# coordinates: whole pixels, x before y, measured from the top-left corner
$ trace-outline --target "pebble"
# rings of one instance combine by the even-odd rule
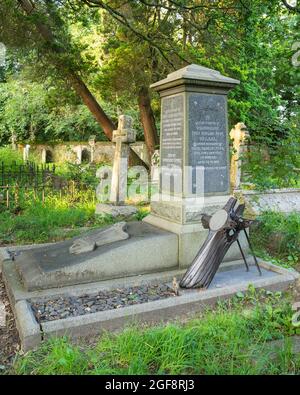
[[[0,300],[0,328],[2,328],[6,327],[6,311],[4,303],[3,304]]]
[[[86,294],[78,296],[60,297],[31,302],[32,309],[38,321],[42,322],[60,319],[93,313],[107,310],[120,309],[132,305],[149,302],[174,296],[174,291],[166,284],[146,285],[103,291],[100,291],[95,294]]]

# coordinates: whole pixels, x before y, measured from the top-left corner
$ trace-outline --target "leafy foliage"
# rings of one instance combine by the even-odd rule
[[[246,123],[254,139],[273,140],[282,139],[291,128],[290,122],[299,115],[299,74],[296,67],[291,66],[292,45],[299,37],[299,18],[276,0],[252,0],[246,3],[227,0],[214,5],[204,0],[200,7],[196,1],[164,2],[148,2],[138,1],[124,4],[119,0],[99,2],[75,0],[61,3],[59,9],[55,2],[38,2],[35,18],[51,27],[55,38],[55,47],[61,49],[61,54],[55,57],[36,32],[33,17],[25,17],[20,9],[15,10],[14,0],[9,0],[0,6],[2,11],[0,39],[8,45],[8,52],[12,60],[6,74],[5,80],[10,84],[9,76],[26,65],[30,72],[22,73],[21,80],[30,79],[38,82],[47,79],[46,87],[34,85],[25,99],[21,94],[14,99],[10,98],[0,121],[1,128],[0,134],[2,141],[7,141],[10,130],[16,128],[21,138],[28,139],[29,129],[34,129],[41,139],[79,139],[88,134],[98,132],[99,138],[104,138],[92,117],[80,106],[77,98],[70,92],[68,79],[64,77],[61,67],[77,69],[88,83],[96,97],[106,103],[105,110],[115,121],[119,112],[128,112],[135,115],[135,126],[142,136],[138,117],[137,96],[140,89],[161,78],[174,69],[193,62],[217,69],[223,73],[241,80],[241,86],[230,93],[229,108],[231,125],[241,121]],[[8,92],[14,91],[9,88],[0,92],[0,112]],[[152,101],[158,124],[159,118],[159,105],[156,95]],[[56,104],[50,104],[51,100],[56,90]],[[97,7],[89,8],[86,3]]]
[[[258,223],[251,233],[251,238],[252,238],[257,250],[260,255],[264,256],[266,251],[268,253],[270,259],[274,258],[279,260],[275,263],[283,264],[285,266],[296,266],[300,261],[300,214],[295,212],[296,213],[287,214],[275,212],[265,212],[257,218]]]
[[[51,82],[43,84],[27,81],[21,77],[15,79],[11,78],[6,84],[0,84],[0,143],[8,142],[13,131],[16,135],[19,141],[31,141],[38,142],[66,140],[67,141],[76,141],[87,140],[90,134],[96,135],[98,140],[104,140],[105,136],[101,130],[93,117],[85,106],[77,103],[74,97],[68,97],[63,101],[59,96],[59,87],[53,85]]]
[[[17,151],[15,151],[8,147],[0,147],[0,163],[2,163],[2,161],[5,166],[11,166],[12,163],[21,164],[23,163],[23,159],[21,154]]]
[[[250,151],[244,155],[243,170],[245,175],[243,180],[255,185],[255,189],[260,190],[279,188],[300,188],[300,136],[298,128],[292,126],[283,139],[276,139],[266,136],[258,136],[256,144],[251,146]]]

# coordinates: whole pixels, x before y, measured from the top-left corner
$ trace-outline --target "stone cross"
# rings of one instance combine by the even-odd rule
[[[231,158],[230,181],[233,189],[238,189],[241,183],[241,179],[242,171],[241,173],[242,163],[242,155],[246,152],[247,148],[247,142],[250,137],[250,135],[245,124],[243,123],[238,123],[230,132],[230,137],[233,141],[233,145],[234,151]]]
[[[135,142],[136,138],[136,133],[132,127],[133,120],[130,116],[120,115],[118,118],[118,129],[113,131],[113,138],[112,140],[115,144],[115,151],[112,174],[112,180],[110,197],[110,201],[117,205],[122,205],[125,201],[127,194],[127,176],[128,170],[129,148],[130,150],[129,143]]]

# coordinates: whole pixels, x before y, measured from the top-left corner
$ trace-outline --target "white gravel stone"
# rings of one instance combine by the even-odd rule
[[[0,300],[0,328],[2,328],[6,326],[6,313],[5,306]]]

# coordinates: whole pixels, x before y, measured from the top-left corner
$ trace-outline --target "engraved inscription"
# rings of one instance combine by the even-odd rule
[[[227,192],[229,187],[228,153],[227,150],[227,135],[226,98],[222,95],[213,95],[196,93],[189,96],[189,164],[193,169],[193,179],[192,192],[196,193],[195,176],[195,167],[204,166],[204,189],[205,193],[221,192]]]
[[[162,99],[162,124],[161,131],[162,135],[161,140],[161,165],[162,171],[160,184],[162,190],[173,193],[178,191],[174,189],[174,178],[178,177],[178,170],[183,168],[183,144],[184,122],[184,99],[183,95],[177,95]]]

